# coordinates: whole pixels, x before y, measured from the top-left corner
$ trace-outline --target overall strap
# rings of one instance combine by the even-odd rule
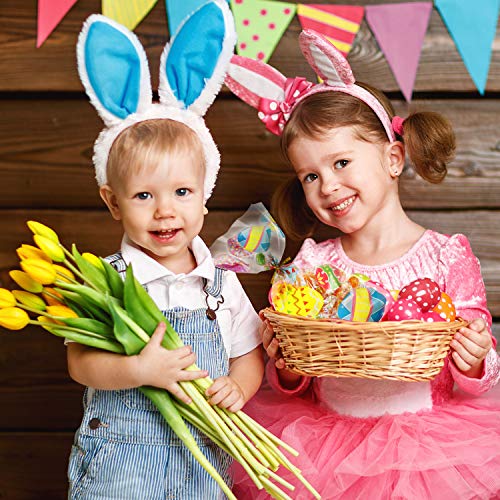
[[[125,260],[124,260],[121,252],[120,251],[116,253],[106,257],[105,258],[104,260],[108,262],[112,267],[114,267],[124,280],[124,276],[126,272],[126,268],[127,266]]]

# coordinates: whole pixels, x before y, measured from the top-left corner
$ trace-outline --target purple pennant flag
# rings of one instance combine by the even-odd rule
[[[407,101],[411,100],[421,49],[429,21],[433,5],[431,1],[410,3],[370,5],[365,7],[367,21],[380,47],[383,52],[404,96]]]

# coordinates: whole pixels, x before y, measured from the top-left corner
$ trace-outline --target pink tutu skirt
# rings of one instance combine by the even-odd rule
[[[245,411],[300,453],[299,457],[289,457],[324,499],[368,499],[372,500],[383,499],[451,499],[455,500],[500,498],[500,385],[493,390],[478,397],[457,393],[452,400],[441,406],[435,406],[432,410],[371,418],[358,418],[343,416],[323,408],[302,397],[283,397],[266,386],[245,406]],[[258,490],[240,466],[236,464],[233,468],[235,494],[240,500],[270,498],[264,490]],[[295,492],[286,492],[296,500],[314,498],[308,491],[281,467],[279,473],[296,486]]]

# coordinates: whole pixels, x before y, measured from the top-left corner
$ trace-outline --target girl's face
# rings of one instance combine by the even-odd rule
[[[368,142],[358,139],[352,127],[339,127],[326,132],[323,139],[296,138],[289,147],[288,155],[302,185],[308,205],[319,220],[328,225],[339,229],[347,234],[360,230],[378,220],[387,220],[382,216],[399,203],[396,178],[404,167],[404,152],[402,144],[398,142],[381,144]]]
[[[176,274],[190,272],[195,266],[195,261],[188,247],[194,237],[198,235],[203,225],[205,211],[203,193],[205,170],[200,160],[187,153],[174,153],[165,156],[164,160],[158,164],[142,169],[138,172],[132,171],[113,182],[113,188],[109,185],[101,187],[101,195],[116,220],[121,220],[125,232],[132,241],[148,255]]]

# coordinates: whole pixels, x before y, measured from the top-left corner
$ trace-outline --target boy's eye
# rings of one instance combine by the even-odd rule
[[[151,198],[152,196],[150,193],[146,192],[142,192],[137,194],[136,193],[135,197],[140,200],[145,200]]]
[[[306,175],[303,180],[304,183],[308,183],[312,182],[318,178],[317,174],[311,174],[313,173]]]
[[[183,197],[187,195],[189,193],[189,189],[187,188],[180,188],[176,190],[176,195],[179,196]]]
[[[337,169],[342,169],[346,167],[349,163],[349,160],[343,159],[338,161],[334,164],[334,168]]]

